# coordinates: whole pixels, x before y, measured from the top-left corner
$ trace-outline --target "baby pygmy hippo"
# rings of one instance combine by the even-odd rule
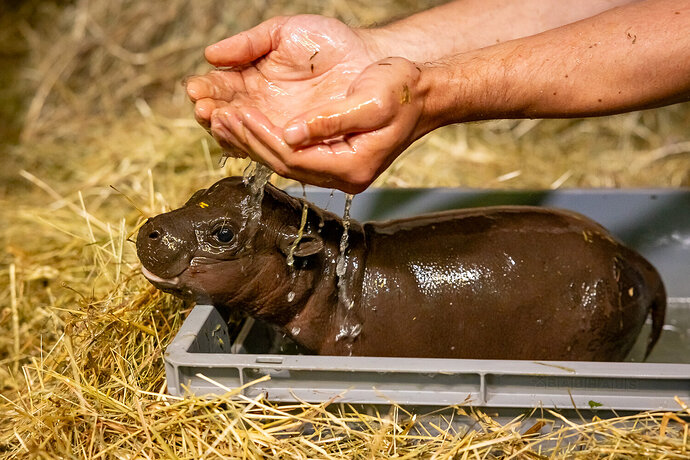
[[[485,207],[444,212],[385,222],[350,223],[345,263],[337,269],[343,222],[338,216],[317,208],[268,184],[261,205],[261,218],[253,225],[248,224],[249,187],[238,177],[230,177],[196,193],[182,208],[150,219],[138,233],[137,248],[145,276],[161,290],[222,308],[238,309],[277,326],[303,346],[318,354],[343,355],[495,359],[563,360],[622,360],[632,347],[648,314],[652,315],[653,325],[646,352],[650,351],[661,333],[666,303],[664,287],[655,268],[634,251],[614,240],[603,227],[574,212],[522,206]]]

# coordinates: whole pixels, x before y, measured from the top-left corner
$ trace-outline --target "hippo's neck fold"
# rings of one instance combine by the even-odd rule
[[[339,354],[347,354],[332,350],[341,348],[345,349],[356,337],[363,321],[359,310],[366,253],[366,240],[363,227],[359,222],[352,220],[348,230],[348,242],[345,252],[342,277],[338,275],[337,265],[340,253],[340,244],[344,229],[342,219],[332,213],[316,208],[310,208],[305,231],[315,232],[323,242],[323,248],[315,256],[297,260],[294,267],[296,280],[311,279],[309,292],[304,292],[300,305],[301,309],[287,322],[280,326],[298,342],[310,349],[320,353],[329,352]]]

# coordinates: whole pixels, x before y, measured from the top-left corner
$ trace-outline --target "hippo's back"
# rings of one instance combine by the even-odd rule
[[[455,211],[379,224],[366,224],[367,256],[362,299],[363,332],[354,345],[354,353],[366,355],[509,359],[621,360],[631,348],[651,306],[663,290],[659,277],[648,262],[613,239],[601,226],[575,213],[531,207],[496,207]]]

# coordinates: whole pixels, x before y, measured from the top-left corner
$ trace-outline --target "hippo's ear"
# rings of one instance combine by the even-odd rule
[[[320,236],[310,235],[304,235],[300,240],[297,245],[294,252],[294,257],[306,257],[314,255],[318,253],[323,249],[324,245],[323,241]]]
[[[322,251],[324,244],[322,239],[319,235],[306,234],[302,236],[294,249],[293,254],[294,257],[307,257],[312,256]],[[287,256],[290,252],[291,248],[294,243],[294,239],[285,238],[281,243],[280,248],[281,252]]]

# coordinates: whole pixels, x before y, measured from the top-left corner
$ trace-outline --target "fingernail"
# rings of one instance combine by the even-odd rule
[[[287,126],[284,131],[284,138],[285,142],[291,145],[296,145],[305,142],[308,138],[308,131],[306,123],[302,121]]]

